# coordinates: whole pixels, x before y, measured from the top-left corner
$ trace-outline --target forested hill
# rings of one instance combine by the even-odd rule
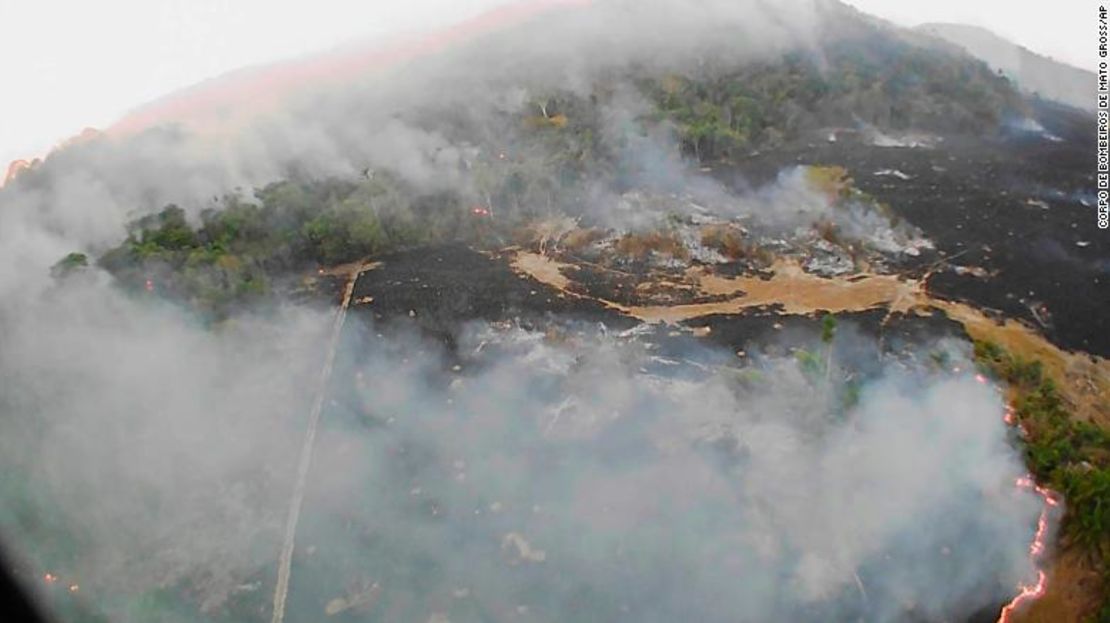
[[[1046,569],[1045,611],[1105,612],[1109,475],[1110,330],[1095,292],[1109,275],[1110,240],[1097,235],[1087,113],[1031,97],[979,60],[926,34],[896,27],[833,0],[540,0],[546,10],[368,73],[305,88],[292,97],[245,103],[213,128],[182,121],[127,135],[92,134],[22,171],[0,191],[0,326],[10,327],[4,376],[14,393],[9,421],[10,498],[42,511],[8,518],[30,544],[46,543],[49,566],[31,570],[70,601],[91,597],[145,620],[169,611],[215,613],[210,620],[252,620],[269,612],[274,562],[296,566],[289,602],[303,620],[361,615],[362,601],[385,619],[440,620],[440,596],[458,608],[489,607],[490,617],[565,620],[593,611],[605,620],[695,612],[699,620],[729,620],[746,607],[754,620],[970,620],[972,610],[1031,599],[1030,571]],[[768,473],[800,476],[734,504],[735,480],[718,480],[675,516],[696,538],[639,560],[616,558],[638,577],[664,578],[625,595],[595,554],[624,547],[629,522],[600,510],[612,491],[648,490],[625,478],[633,465],[652,484],[679,461],[746,481],[750,447],[774,449]],[[845,496],[810,476],[826,471],[827,456],[853,473],[831,479],[850,496],[878,473],[918,508],[909,514],[884,502],[843,513]],[[76,555],[82,542],[53,544],[51,501],[24,471],[66,493],[72,524],[114,564]],[[307,512],[298,545],[258,546],[263,527],[279,538],[290,491]],[[297,489],[262,459],[296,468],[296,449],[321,444],[307,489]],[[712,416],[675,427],[641,387]],[[617,477],[587,497],[545,496],[596,474]],[[796,453],[758,431],[799,417],[785,436],[819,444]],[[1052,551],[1046,515],[1060,498],[1064,557]],[[732,570],[761,569],[749,593],[722,591]],[[869,413],[889,425],[891,412],[926,427],[885,426],[896,438],[872,437]],[[778,496],[786,509],[753,523],[734,519]],[[546,478],[561,455],[600,468]],[[808,518],[797,538],[779,539],[779,516]],[[952,382],[979,397],[951,411]],[[274,495],[277,521],[247,513]],[[679,532],[647,522],[642,544]],[[812,545],[864,542],[841,566],[841,551]],[[754,526],[750,533],[705,533],[708,524]],[[532,353],[536,345],[535,385],[517,382]],[[541,486],[519,488],[502,474],[536,476]],[[847,454],[825,454],[824,440],[843,438]],[[872,445],[874,472],[852,472]],[[748,544],[773,542],[781,565]],[[933,452],[941,432],[960,452]],[[613,549],[593,547],[600,532],[614,536]],[[457,580],[482,576],[460,599]],[[587,362],[595,336],[612,341]],[[807,506],[815,489],[827,493],[814,513]],[[211,482],[246,483],[241,496]],[[620,414],[644,411],[647,428]],[[516,517],[529,533],[503,533]],[[459,551],[459,533],[479,539]]]
[[[589,215],[609,196],[643,185],[682,184],[673,171],[713,163],[729,163],[797,141],[825,140],[830,127],[896,134],[911,132],[989,137],[1001,131],[1007,120],[1027,116],[1027,105],[1011,83],[979,61],[918,34],[896,28],[836,2],[824,2],[815,38],[771,56],[749,60],[709,47],[682,70],[633,60],[595,72],[587,87],[530,83],[526,97],[515,107],[488,109],[480,103],[465,108],[451,95],[420,102],[403,113],[404,125],[444,137],[463,154],[449,173],[459,179],[449,185],[416,183],[389,167],[366,166],[360,176],[340,178],[321,177],[291,165],[287,179],[249,192],[228,193],[191,217],[174,205],[131,222],[127,239],[113,249],[83,249],[58,264],[58,273],[86,264],[87,252],[131,289],[151,288],[221,317],[237,302],[266,298],[286,277],[315,265],[332,265],[406,246],[447,239],[510,240],[513,230],[533,219],[550,214]],[[24,187],[50,183],[51,160],[20,177]],[[295,279],[277,290],[295,288]],[[521,29],[544,27],[531,22]]]
[[[916,30],[948,41],[966,50],[1013,80],[1022,90],[1087,111],[1094,111],[1096,101],[1092,85],[1097,84],[1094,72],[1078,68],[1035,53],[980,27],[958,24],[934,23],[919,26]]]

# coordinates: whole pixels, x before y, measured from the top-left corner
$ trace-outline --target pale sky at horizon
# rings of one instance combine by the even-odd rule
[[[102,0],[94,3],[69,0],[0,0],[0,56],[3,60],[5,95],[0,100],[0,176],[9,160],[41,156],[59,142],[87,127],[105,127],[135,107],[203,80],[242,67],[329,49],[353,40],[444,25],[517,0],[361,0],[315,0],[311,3],[273,2],[269,0]],[[993,0],[934,0],[928,3],[893,0],[846,0],[862,10],[907,26],[936,21],[967,23],[982,26],[1035,51],[1090,70],[1095,60],[1095,2],[1072,0],[1040,3]]]

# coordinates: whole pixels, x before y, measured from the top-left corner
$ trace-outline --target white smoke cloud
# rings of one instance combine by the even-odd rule
[[[384,593],[410,591],[405,569],[418,564],[436,570],[420,580],[422,597],[399,617],[424,618],[438,596],[464,586],[470,599],[493,611],[523,606],[540,621],[601,615],[613,607],[612,620],[823,620],[834,619],[903,620],[910,613],[939,621],[1006,597],[1006,587],[1028,577],[1027,538],[1040,508],[1035,497],[1017,493],[1013,483],[1024,471],[1006,438],[1000,394],[972,379],[895,365],[865,384],[858,407],[843,413],[837,395],[815,388],[793,359],[763,358],[751,384],[726,371],[690,378],[647,371],[652,351],[637,341],[626,344],[590,335],[561,345],[521,330],[485,329],[461,348],[464,354],[482,344],[486,355],[466,364],[449,387],[423,380],[440,363],[415,355],[402,367],[384,349],[358,355],[356,394],[320,445],[318,514],[355,517],[354,524],[325,519],[301,539],[333,557],[309,565],[316,577],[343,568],[380,584]],[[507,535],[518,535],[544,559],[527,563],[500,545]],[[388,564],[377,562],[384,543],[399,544]],[[588,586],[597,600],[579,605],[573,595]],[[468,605],[447,600],[451,620]],[[369,421],[381,422],[363,435],[356,434]]]
[[[827,620],[864,608],[878,620],[893,620],[912,608],[936,617],[960,614],[1025,576],[1028,532],[1036,501],[1012,494],[1021,463],[1006,440],[997,395],[968,381],[892,370],[869,384],[856,411],[838,421],[835,397],[814,391],[792,361],[767,360],[754,388],[720,375],[684,380],[641,372],[646,354],[612,341],[561,346],[522,332],[449,390],[432,381],[447,365],[424,342],[399,339],[371,347],[351,336],[348,347],[365,351],[341,379],[361,371],[364,384],[350,404],[338,401],[349,386],[337,386],[314,472],[305,529],[320,558],[298,551],[299,577],[339,594],[350,575],[367,574],[403,611],[425,601],[445,610],[461,587],[495,613],[527,610],[548,621],[575,618],[567,609],[586,597],[611,620],[670,621],[696,613],[698,620]],[[107,137],[72,147],[0,192],[0,435],[4,466],[27,475],[32,507],[52,522],[39,530],[7,513],[5,541],[32,564],[79,578],[91,602],[128,621],[127,606],[104,596],[188,583],[211,609],[231,598],[235,585],[273,565],[296,453],[322,355],[325,313],[295,307],[207,328],[183,312],[125,294],[96,268],[55,284],[48,267],[70,250],[99,250],[121,239],[127,221],[175,201],[195,213],[217,195],[270,182],[295,169],[311,175],[358,176],[366,167],[390,169],[423,189],[467,188],[466,169],[478,146],[425,124],[427,115],[454,113],[479,137],[513,138],[498,115],[554,88],[584,93],[608,71],[635,62],[663,70],[696,67],[726,43],[734,59],[763,57],[806,42],[816,19],[809,3],[608,2],[589,14],[568,10],[432,57],[290,103],[224,133],[198,134],[186,126],[159,128],[132,138]],[[686,175],[666,136],[649,136],[624,153],[642,177],[685,188],[708,182]],[[607,112],[610,140],[630,139],[638,102],[622,98]],[[320,613],[311,595],[300,603],[308,621]]]

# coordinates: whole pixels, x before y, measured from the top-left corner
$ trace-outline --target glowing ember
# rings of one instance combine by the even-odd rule
[[[488,209],[478,206],[474,206],[471,211],[474,215],[479,216],[490,216],[490,212]]]
[[[1005,623],[1011,620],[1011,615],[1018,607],[1027,602],[1035,600],[1041,597],[1045,593],[1047,581],[1044,571],[1038,571],[1038,581],[1033,585],[1022,586],[1019,594],[1012,599],[1002,610],[998,622]]]
[[[71,593],[75,593],[79,591],[79,587],[77,584],[73,584],[69,586],[69,590]]]
[[[46,583],[51,584],[55,583],[58,578],[54,575],[48,572],[44,574],[43,578]]]
[[[154,288],[154,285],[152,280],[148,279],[145,282],[145,290],[148,292],[152,292]]]
[[[977,374],[976,373],[975,378],[978,382],[982,384],[986,384],[988,381],[986,377],[981,374]]]
[[[1031,476],[1026,476],[1016,480],[1016,486],[1021,489],[1031,490],[1035,492],[1042,498],[1044,505],[1039,517],[1036,531],[1029,548],[1031,560],[1036,565],[1045,552],[1048,533],[1050,509],[1059,505],[1059,495],[1055,492],[1037,485]],[[997,623],[1006,623],[1011,620],[1011,615],[1020,607],[1043,596],[1047,587],[1047,576],[1043,570],[1038,569],[1036,583],[1019,585],[1019,593],[1002,609]]]
[[[1058,493],[1037,484],[1030,474],[1017,479],[1015,484],[1018,488],[1033,491],[1044,500],[1034,537],[1029,547],[1030,557],[1034,565],[1038,565],[1040,559],[1045,553],[1048,533],[1050,509],[1059,505],[1060,497]],[[1047,588],[1047,575],[1042,569],[1037,568],[1037,581],[1032,584],[1023,584],[1018,586],[1019,592],[1000,612],[998,623],[1008,623],[1011,619],[1011,615],[1020,607],[1043,596]],[[1014,408],[1010,405],[1006,405],[1003,417],[1005,424],[1012,426],[1018,425]],[[977,380],[986,381],[981,375],[977,375]]]
[[[20,159],[10,163],[6,175],[0,182],[0,187],[6,185],[15,179],[19,175],[35,166],[38,162],[38,159],[30,161]]]

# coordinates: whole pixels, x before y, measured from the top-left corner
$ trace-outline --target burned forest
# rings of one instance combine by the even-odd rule
[[[1094,227],[1094,114],[1038,93],[931,31],[902,28],[834,0],[565,1],[520,2],[441,30],[244,70],[193,87],[11,170],[0,197],[0,545],[13,574],[48,621],[186,623],[679,621],[1104,622],[1110,617],[1110,239]]]

